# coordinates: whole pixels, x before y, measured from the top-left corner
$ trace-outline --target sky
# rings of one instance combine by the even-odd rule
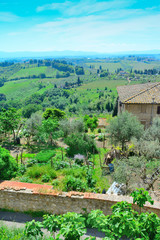
[[[92,52],[107,53],[130,51],[160,50],[160,0],[108,0],[104,1],[100,0],[77,0],[73,1],[67,0],[26,0],[0,0],[0,51],[8,52],[27,51],[62,51],[66,50]]]

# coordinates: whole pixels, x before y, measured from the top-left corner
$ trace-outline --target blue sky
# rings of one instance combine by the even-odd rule
[[[60,1],[54,0],[0,0],[0,51],[14,52],[15,51],[61,51],[65,50],[82,51],[90,51],[106,53],[125,51],[143,51],[147,50],[160,49],[160,0],[150,0],[109,0],[105,1],[99,0],[83,0],[79,1],[61,0]]]

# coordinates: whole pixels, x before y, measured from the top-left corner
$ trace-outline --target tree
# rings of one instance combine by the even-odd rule
[[[47,139],[48,143],[48,144],[52,145],[53,143],[53,139],[57,139],[59,137],[58,130],[58,123],[57,121],[50,118],[47,119],[42,121],[42,125],[39,127],[38,136],[40,137],[46,141]]]
[[[129,189],[134,189],[137,187],[144,186],[141,178],[142,172],[146,165],[146,161],[142,156],[141,158],[137,157],[132,157],[128,158],[122,158],[124,159],[114,161],[114,168],[115,170],[113,175],[114,181],[118,182],[120,184],[125,184],[125,189],[126,189],[125,193],[128,192]],[[135,181],[135,177],[136,179],[138,181]]]
[[[42,114],[38,112],[34,113],[33,113],[29,119],[27,119],[27,120],[24,127],[23,134],[27,139],[27,144],[30,145],[30,141],[31,137],[32,137],[36,136],[38,132],[38,128],[41,126],[42,122]]]
[[[135,192],[134,190],[131,194],[132,198],[133,196],[133,201],[134,205],[136,202],[137,204],[140,208],[140,211],[141,213],[141,209],[147,201],[148,202],[152,205],[154,204],[154,202],[148,192],[146,191],[142,188],[138,189],[137,188]]]
[[[86,155],[89,153],[93,153],[92,154],[97,152],[97,149],[94,141],[91,137],[86,134],[82,133],[83,134],[77,133],[76,133],[68,136],[65,140],[65,143],[70,147],[67,150],[68,155],[72,157],[76,154],[81,153],[79,154]]]
[[[16,176],[16,172],[18,168],[17,165],[17,164],[14,158],[10,155],[9,151],[1,147],[0,148],[0,179],[3,180],[7,180],[11,179],[11,178]]]
[[[30,118],[32,114],[40,110],[41,110],[41,106],[36,104],[28,104],[28,105],[24,107],[22,111],[22,115],[26,118]]]
[[[0,101],[6,101],[6,95],[2,93],[0,93]]]
[[[65,112],[60,110],[61,109],[57,109],[47,108],[43,114],[44,119],[46,119],[50,118],[60,120],[65,118]]]
[[[65,138],[69,135],[73,133],[83,133],[85,131],[84,124],[84,123],[82,119],[78,120],[72,120],[72,121],[65,119],[64,119],[60,121],[59,124],[59,129],[62,131]]]
[[[133,139],[133,142],[135,146],[135,150],[141,155],[144,155],[148,160],[154,158],[160,158],[160,118],[154,118],[153,120],[153,124],[147,129],[145,130],[143,134],[139,140]]]
[[[140,138],[143,133],[143,125],[141,125],[137,118],[131,114],[126,111],[127,112],[124,112],[117,117],[113,119],[107,129],[107,130],[110,135],[111,142],[117,145],[119,142],[121,145],[123,151],[126,147],[126,143],[130,141],[132,137],[139,138]]]
[[[84,120],[84,122],[87,128],[90,128],[92,132],[98,127],[98,118],[94,116],[93,118],[92,116],[92,118],[87,115],[85,115]]]
[[[5,133],[6,134],[7,132],[12,131],[14,139],[14,143],[16,139],[16,131],[18,127],[20,120],[20,114],[17,112],[15,108],[9,108],[8,110],[4,109],[1,110],[0,115],[0,124],[1,128]],[[18,132],[17,133],[18,135]]]

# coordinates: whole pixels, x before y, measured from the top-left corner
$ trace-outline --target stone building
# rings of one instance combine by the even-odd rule
[[[119,114],[124,111],[127,111],[137,116],[141,123],[146,127],[153,123],[152,122],[154,117],[160,117],[160,82],[155,82],[157,83],[153,83],[139,84],[133,85],[121,86],[117,87],[118,95],[119,95],[118,102],[118,114]]]

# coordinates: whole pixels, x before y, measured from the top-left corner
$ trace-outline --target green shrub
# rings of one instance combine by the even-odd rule
[[[71,157],[72,157],[76,154],[78,154],[78,153],[83,155],[87,155],[87,153],[97,153],[97,148],[93,138],[87,135],[88,134],[75,133],[77,134],[72,134],[68,136],[65,140],[65,143],[70,147],[67,150],[68,155]]]
[[[45,165],[41,166],[35,165],[34,166],[27,169],[26,175],[30,177],[31,178],[38,178],[45,174],[49,175],[50,178],[53,179],[57,177],[56,175],[56,171],[49,166],[51,165]]]
[[[32,166],[38,162],[37,159],[28,159],[27,163],[27,167],[31,167]]]
[[[57,186],[58,186],[60,182],[58,181],[60,180],[56,179],[54,181],[53,179],[52,185],[56,187]]]
[[[87,183],[83,181],[79,178],[71,177],[73,176],[68,176],[65,180],[65,187],[64,191],[79,191],[83,192],[87,190]]]
[[[9,151],[4,148],[0,147],[0,179],[3,180],[7,180],[11,179],[11,178],[16,176],[16,173],[18,169],[17,163],[15,159],[10,155]]]
[[[29,177],[25,176],[22,177],[18,180],[21,182],[32,183],[33,182]]]
[[[42,182],[49,182],[50,180],[50,176],[48,174],[44,174],[43,176],[42,174]]]
[[[101,129],[99,127],[98,132],[99,133],[101,133]]]
[[[79,179],[85,178],[87,174],[86,173],[86,167],[76,167],[74,168],[69,168],[63,169],[62,173],[64,174],[62,175],[68,176],[72,176],[76,178],[81,178]]]
[[[39,162],[37,163],[47,163],[55,154],[56,153],[52,150],[44,150],[40,151],[36,156],[36,160]]]

